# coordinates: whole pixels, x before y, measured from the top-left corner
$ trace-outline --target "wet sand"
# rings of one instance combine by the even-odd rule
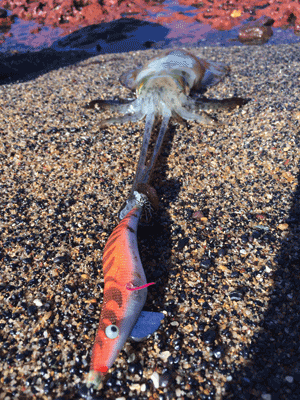
[[[164,323],[156,334],[141,343],[127,343],[95,398],[122,399],[276,399],[297,400],[300,392],[300,310],[299,195],[300,45],[192,49],[194,54],[231,65],[231,73],[225,80],[206,92],[206,96],[220,98],[239,96],[251,99],[248,104],[230,113],[218,113],[217,118],[224,125],[219,128],[208,128],[192,122],[185,126],[171,124],[152,182],[160,197],[160,207],[150,224],[139,227],[139,247],[148,282],[156,281],[156,285],[149,288],[145,310],[165,312]],[[1,177],[0,222],[1,235],[0,330],[0,399],[78,399],[87,395],[85,389],[80,390],[89,367],[90,355],[100,315],[103,287],[101,259],[106,240],[118,222],[117,213],[130,189],[139,152],[144,122],[99,129],[100,114],[83,108],[87,102],[96,98],[128,97],[131,93],[117,82],[121,73],[145,61],[161,51],[149,50],[142,52],[102,55],[47,73],[29,81],[1,86],[0,161]]]

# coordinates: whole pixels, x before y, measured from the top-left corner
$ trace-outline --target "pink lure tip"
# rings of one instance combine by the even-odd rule
[[[131,291],[140,290],[145,288],[151,285],[153,285],[156,283],[154,282],[148,283],[144,285],[140,286],[136,286],[131,282],[126,284],[126,289]]]

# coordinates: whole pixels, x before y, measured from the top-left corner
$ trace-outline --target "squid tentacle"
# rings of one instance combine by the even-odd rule
[[[136,171],[136,174],[132,188],[132,193],[136,190],[137,184],[138,186],[140,176],[143,172],[145,168],[145,166],[147,155],[150,140],[153,127],[155,118],[155,115],[152,111],[152,113],[146,115],[145,129],[143,139],[143,141],[140,154]]]
[[[145,169],[142,174],[141,178],[139,178],[138,183],[148,183],[152,171],[156,161],[162,145],[164,137],[168,127],[169,121],[171,117],[171,111],[169,110],[165,110],[164,112],[162,121],[160,129],[155,146],[153,152],[153,154],[148,166]]]

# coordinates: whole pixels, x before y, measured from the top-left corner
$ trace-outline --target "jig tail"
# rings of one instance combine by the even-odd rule
[[[97,389],[100,387],[103,380],[103,375],[99,372],[91,369],[86,380],[86,384],[87,388],[93,388]]]

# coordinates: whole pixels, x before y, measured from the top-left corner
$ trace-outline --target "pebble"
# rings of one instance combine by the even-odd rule
[[[213,351],[213,354],[216,359],[221,359],[224,353],[224,351],[222,347],[221,346],[217,346]]]
[[[186,393],[184,391],[178,388],[177,388],[175,392],[177,398],[178,398],[184,395]]]
[[[38,307],[42,307],[43,305],[42,301],[40,299],[36,299],[32,302]]]
[[[234,291],[230,293],[229,294],[230,299],[234,301],[241,301],[243,297],[243,292],[241,290],[238,290]]]
[[[134,383],[129,386],[130,390],[135,391],[139,394],[141,390],[141,388],[140,384],[136,383]]]
[[[287,223],[281,223],[283,224],[279,224],[277,227],[279,230],[284,231],[288,229],[289,227]]]
[[[170,351],[162,351],[164,352],[160,352],[159,355],[159,357],[163,360],[161,361],[167,362],[167,361],[171,354]]]
[[[216,338],[216,334],[215,330],[211,329],[207,330],[207,331],[203,333],[203,339],[204,343],[209,344],[215,343],[214,342]]]
[[[286,376],[285,379],[288,383],[293,383],[294,379],[292,376]]]
[[[128,357],[128,363],[133,363],[136,359],[136,354],[135,353],[131,353]]]
[[[261,397],[263,400],[272,400],[272,398],[271,394],[262,394]]]
[[[154,386],[157,390],[159,388],[160,384],[160,376],[156,371],[154,372],[153,373],[150,378],[153,383]]]

